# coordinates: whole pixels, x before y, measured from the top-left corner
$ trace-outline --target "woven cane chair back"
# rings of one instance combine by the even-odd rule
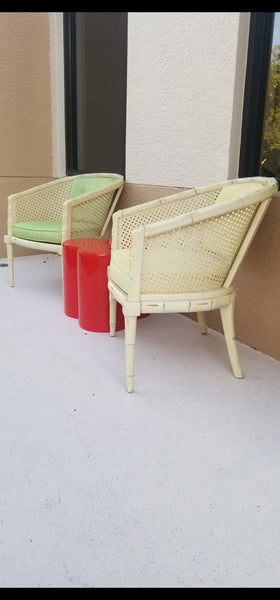
[[[59,180],[38,186],[30,190],[27,190],[11,196],[13,209],[13,223],[26,221],[53,220],[61,220],[63,203],[67,200],[71,186],[73,178],[69,177],[60,181]]]
[[[145,238],[145,245],[142,255],[142,261],[140,293],[166,293],[197,292],[217,289],[223,285],[228,272],[248,228],[257,209],[256,204],[249,207],[228,213],[220,217],[214,217],[191,226],[182,224],[166,232],[153,235]]]

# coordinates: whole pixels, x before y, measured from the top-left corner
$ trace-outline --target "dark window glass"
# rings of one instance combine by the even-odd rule
[[[126,104],[127,48],[127,12],[77,12],[64,14],[65,81],[66,143],[66,165],[68,174],[76,172],[115,172],[125,175],[125,150]]]
[[[266,98],[264,122],[261,151],[261,162],[260,173],[265,175],[274,176],[280,181],[280,12],[275,13],[273,32],[272,47],[270,61],[268,83],[266,93]]]
[[[240,177],[252,176],[263,174],[263,168],[264,154],[267,144],[268,134],[268,130],[271,126],[271,122],[268,117],[272,106],[268,100],[271,62],[273,33],[275,18],[275,12],[252,12],[251,15],[246,76],[240,153],[239,172]]]

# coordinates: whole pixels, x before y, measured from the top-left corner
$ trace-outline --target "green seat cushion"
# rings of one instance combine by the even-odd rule
[[[19,222],[14,224],[12,230],[12,234],[17,237],[28,240],[33,241],[58,244],[61,244],[62,236],[62,221],[36,221],[32,222]]]
[[[112,177],[107,177],[98,176],[94,177],[79,177],[73,180],[70,190],[69,194],[68,199],[72,199],[84,194],[86,194],[92,191],[96,191],[103,188],[116,182],[116,179]]]
[[[233,184],[227,185],[221,189],[216,199],[215,203],[227,201],[261,189],[263,187],[260,183],[256,182],[249,182],[247,183]]]

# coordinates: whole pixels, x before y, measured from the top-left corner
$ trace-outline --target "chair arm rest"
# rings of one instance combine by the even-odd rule
[[[113,217],[112,240],[112,248],[116,249],[129,247],[131,243],[131,233],[135,228],[167,220],[180,215],[188,213],[214,203],[219,190],[214,185],[212,190],[208,188],[206,192],[198,190],[190,189],[134,206],[116,212]]]
[[[103,235],[105,231],[124,186],[124,181],[122,180],[107,186],[101,189],[92,191],[72,199],[67,199],[63,205],[62,230],[62,241],[72,238],[87,237],[99,237]]]

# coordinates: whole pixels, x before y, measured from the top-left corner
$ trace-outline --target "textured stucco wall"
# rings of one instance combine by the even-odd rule
[[[232,122],[234,103],[236,69],[241,70],[238,84],[243,98],[243,86],[245,75],[247,38],[245,29],[245,51],[237,66],[237,50],[240,12],[130,12],[128,18],[127,136],[126,143],[126,177],[129,182],[158,185],[197,186],[228,178]]]

